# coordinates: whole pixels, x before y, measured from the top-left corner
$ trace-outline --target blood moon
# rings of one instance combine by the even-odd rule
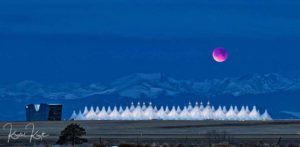
[[[216,62],[222,62],[226,61],[228,57],[228,53],[225,48],[221,47],[216,48],[214,49],[212,54],[213,58]]]

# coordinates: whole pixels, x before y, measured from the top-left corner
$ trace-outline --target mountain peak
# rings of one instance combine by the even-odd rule
[[[158,97],[160,95],[173,96],[181,94],[188,94],[208,97],[226,94],[226,95],[239,96],[249,94],[257,94],[270,93],[280,91],[300,90],[300,80],[287,78],[275,73],[259,75],[261,74],[255,74],[232,78],[217,79],[200,81],[177,80],[162,73],[152,73],[148,74],[142,73],[137,73],[117,79],[106,86],[98,83],[93,84],[93,83],[88,86],[83,86],[78,83],[67,84],[47,85],[43,85],[33,81],[23,81],[14,85],[4,85],[0,90],[0,97],[15,96],[31,97],[40,96],[46,98],[71,98],[82,98],[97,94],[116,94],[122,97],[138,98],[142,96],[154,98]]]

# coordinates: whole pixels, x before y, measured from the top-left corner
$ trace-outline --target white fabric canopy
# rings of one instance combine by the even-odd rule
[[[272,120],[271,116],[268,114],[267,110],[261,115],[259,111],[254,105],[250,111],[248,106],[242,106],[239,110],[237,106],[230,106],[228,110],[225,106],[219,106],[215,111],[215,107],[210,105],[209,101],[205,107],[201,102],[200,105],[196,102],[194,106],[190,103],[182,108],[178,106],[177,107],[173,106],[169,108],[168,106],[162,106],[158,109],[150,103],[147,107],[145,103],[141,104],[139,103],[135,106],[132,102],[131,106],[121,107],[114,106],[112,111],[110,106],[106,108],[103,106],[101,110],[97,106],[95,111],[93,105],[89,110],[86,106],[84,108],[83,114],[81,110],[77,113],[74,110],[70,119],[73,120],[151,120],[155,119],[162,120],[236,120],[240,121],[251,120],[261,120],[263,121]]]

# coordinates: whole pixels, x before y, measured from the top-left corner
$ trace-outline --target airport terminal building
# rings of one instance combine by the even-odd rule
[[[26,106],[26,120],[29,121],[60,121],[62,118],[62,105],[60,104],[46,104],[43,103],[39,104],[30,104]]]

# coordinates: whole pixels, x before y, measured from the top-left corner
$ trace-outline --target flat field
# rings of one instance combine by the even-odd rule
[[[236,121],[170,121],[153,120],[149,121],[57,121],[49,122],[51,121],[37,122],[1,122],[0,126],[3,126],[8,123],[12,123],[12,132],[16,131],[18,133],[25,133],[27,136],[22,136],[18,139],[15,140],[11,139],[9,143],[7,142],[10,129],[8,125],[0,131],[0,146],[7,145],[17,145],[24,144],[22,145],[41,144],[53,144],[58,140],[60,133],[68,124],[75,123],[79,124],[86,130],[87,135],[84,137],[88,139],[88,143],[107,143],[111,144],[130,143],[161,143],[184,144],[199,144],[203,142],[209,142],[219,140],[219,141],[234,142],[252,142],[263,141],[276,143],[277,142],[287,142],[300,143],[300,121],[296,120],[284,120],[268,121],[264,122],[260,121],[246,121],[242,122]],[[32,130],[30,125],[26,131],[25,126],[29,123],[33,123],[35,127],[34,132],[38,131],[38,134],[45,133],[49,136],[43,138],[43,140],[39,140],[33,139],[31,143],[29,143],[30,139],[30,135]]]

